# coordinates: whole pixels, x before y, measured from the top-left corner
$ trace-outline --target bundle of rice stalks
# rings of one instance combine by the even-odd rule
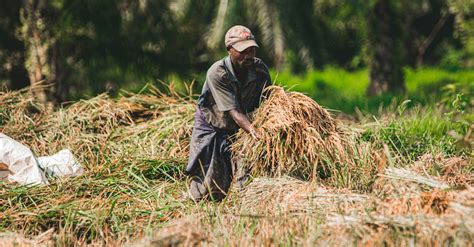
[[[397,197],[399,195],[391,195],[386,198],[373,197],[378,203],[373,211],[357,215],[333,215],[327,218],[326,225],[330,231],[345,232],[365,244],[376,242],[380,244],[393,243],[405,245],[415,240],[419,243],[431,245],[470,245],[474,238],[474,187],[470,187],[461,191],[444,191],[436,190]],[[346,239],[351,237],[346,235]]]
[[[451,196],[450,194],[444,191],[435,190],[428,192],[423,192],[418,194],[414,193],[403,195],[396,194],[382,199],[377,199],[373,202],[377,211],[378,212],[384,215],[395,215],[412,214],[439,215],[444,213],[448,207]]]
[[[333,215],[327,218],[326,225],[330,231],[345,232],[364,244],[373,243],[385,244],[389,243],[402,244],[414,242],[431,245],[470,245],[474,238],[474,187],[470,187],[461,191],[447,191],[435,190],[417,193],[392,194],[385,198],[374,197],[376,204],[373,211],[357,215]],[[344,238],[351,238],[349,235]]]
[[[358,245],[364,245],[376,246],[380,245],[399,246],[409,246],[415,243],[424,246],[443,246],[447,245],[462,246],[471,246],[474,239],[471,229],[465,227],[466,220],[452,215],[447,215],[442,217],[434,216],[426,216],[421,214],[413,215],[401,215],[389,216],[378,214],[372,214],[360,217],[345,215],[336,215],[329,217],[324,227],[328,235],[332,233],[340,239],[342,234],[346,240],[352,238],[351,243],[358,243]]]
[[[413,214],[418,213],[429,214],[444,214],[448,207],[457,195],[461,192],[455,189],[470,187],[470,184],[462,184],[462,186],[450,187],[445,176],[435,175],[429,175],[428,172],[431,168],[424,162],[430,159],[431,155],[426,155],[409,168],[397,168],[391,167],[386,169],[384,174],[381,174],[379,179],[375,182],[373,194],[377,197],[374,201],[374,205],[378,212],[385,215]],[[443,164],[451,169],[463,159],[453,157],[446,160],[453,161]]]
[[[253,116],[253,126],[261,133],[261,140],[256,140],[241,130],[236,135],[236,141],[232,144],[231,148],[235,155],[242,158],[244,165],[251,169],[254,175],[263,176],[274,176],[289,175],[304,179],[320,177],[330,179],[333,185],[349,187],[358,187],[358,185],[351,185],[354,181],[362,176],[369,177],[374,174],[377,166],[373,157],[374,153],[368,144],[358,143],[353,134],[348,131],[333,118],[329,112],[310,98],[298,92],[287,92],[281,87],[274,86],[267,89],[270,94],[269,98],[258,108]],[[368,182],[360,187],[367,187]]]
[[[237,141],[232,145],[232,150],[242,156],[255,172],[268,175],[299,174],[306,176],[311,173],[319,158],[321,153],[328,155],[336,154],[343,154],[345,141],[344,136],[337,123],[332,117],[327,110],[320,106],[310,98],[300,93],[294,92],[287,92],[281,87],[274,86],[267,89],[271,95],[256,112],[253,121],[253,126],[261,132],[261,140],[255,140],[241,130],[237,135]]]

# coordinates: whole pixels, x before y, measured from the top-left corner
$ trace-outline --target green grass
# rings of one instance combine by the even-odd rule
[[[414,93],[418,91],[427,92],[431,91],[434,92],[438,92],[442,88],[438,87],[453,83],[458,83],[462,85],[470,86],[471,90],[473,89],[474,85],[474,70],[465,70],[453,71],[445,70],[434,68],[424,68],[417,70],[409,69],[405,69],[406,83],[407,89],[409,93]]]
[[[375,113],[381,105],[386,106],[395,102],[399,103],[407,99],[424,104],[432,104],[439,100],[445,95],[454,92],[463,92],[466,97],[471,97],[474,90],[474,70],[467,70],[451,71],[434,68],[424,68],[416,70],[409,68],[405,69],[405,76],[407,92],[401,95],[394,95],[388,94],[376,97],[366,97],[365,91],[369,83],[369,78],[368,69],[362,69],[350,72],[342,69],[332,67],[328,67],[322,70],[310,71],[301,75],[297,75],[286,72],[271,72],[273,80],[277,83],[297,91],[304,92],[319,103],[329,108],[342,111],[348,113],[354,112],[355,108],[365,111]]]
[[[408,111],[397,111],[381,120],[374,126],[368,127],[362,134],[362,140],[374,143],[379,143],[379,146],[386,144],[393,153],[404,159],[406,163],[414,162],[417,158],[427,153],[435,153],[447,156],[464,156],[469,155],[471,151],[468,144],[464,143],[463,139],[470,127],[469,122],[465,120],[471,118],[473,114],[458,115],[454,118],[448,116],[438,109],[416,107]]]

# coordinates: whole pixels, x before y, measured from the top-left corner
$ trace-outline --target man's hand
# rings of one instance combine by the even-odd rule
[[[256,140],[260,140],[261,138],[261,137],[260,133],[255,130],[256,129],[251,128],[249,132],[250,135]]]

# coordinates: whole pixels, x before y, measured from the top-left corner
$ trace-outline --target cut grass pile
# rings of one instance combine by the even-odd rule
[[[1,132],[13,137],[29,147],[38,155],[48,155],[66,147],[73,151],[79,162],[85,167],[87,172],[84,176],[64,180],[55,178],[49,187],[33,187],[17,186],[5,183],[0,184],[0,227],[5,230],[17,231],[30,235],[36,235],[51,228],[55,229],[57,243],[67,245],[73,243],[112,243],[144,231],[147,227],[167,221],[171,216],[180,214],[174,208],[179,206],[174,198],[181,195],[176,193],[175,188],[182,183],[182,165],[187,158],[187,149],[192,126],[192,114],[194,108],[190,98],[173,96],[172,88],[166,95],[150,87],[149,93],[140,95],[127,94],[115,100],[103,95],[52,111],[39,107],[29,110],[34,103],[29,96],[28,91],[4,93],[0,94],[3,123],[0,127]]]
[[[170,88],[169,96],[159,91],[155,88],[150,88],[148,94],[136,95],[125,92],[119,99],[114,100],[103,94],[91,99],[77,102],[66,108],[61,108],[56,111],[49,111],[44,108],[36,107],[34,113],[29,109],[35,105],[28,96],[27,92],[16,92],[0,94],[0,107],[6,109],[3,114],[4,124],[0,126],[1,131],[28,145],[37,155],[45,155],[58,151],[63,147],[67,147],[74,151],[79,157],[79,161],[90,168],[95,164],[106,161],[101,159],[112,158],[137,164],[140,160],[176,160],[181,162],[186,159],[187,148],[192,126],[192,114],[194,110],[193,104],[190,98],[176,96],[174,90]],[[10,101],[19,106],[11,107]],[[17,98],[16,104],[12,99]]]
[[[323,108],[303,95],[274,88],[270,99],[256,112],[254,124],[264,136],[257,143],[241,132],[235,145],[247,145],[240,155],[252,164],[254,179],[242,190],[234,188],[222,203],[204,202],[195,203],[182,197],[188,186],[182,171],[186,162],[194,108],[191,98],[176,95],[172,89],[164,94],[151,87],[146,94],[124,94],[115,100],[103,95],[52,111],[35,103],[27,91],[0,93],[0,131],[22,142],[39,155],[48,155],[66,147],[72,150],[80,163],[86,168],[86,175],[67,179],[51,179],[48,186],[27,187],[0,182],[0,230],[4,233],[0,238],[5,243],[41,244],[66,246],[88,244],[115,246],[125,243],[138,246],[175,245],[295,245],[394,244],[467,245],[474,240],[473,166],[472,155],[465,146],[455,143],[460,138],[471,144],[470,127],[461,121],[448,122],[440,111],[409,111],[385,114],[377,122],[370,118],[361,123],[342,124]],[[428,144],[420,150],[409,137],[415,133]],[[447,135],[453,128],[459,137]],[[257,150],[257,154],[245,153],[248,149]],[[443,120],[440,127],[433,123]]]

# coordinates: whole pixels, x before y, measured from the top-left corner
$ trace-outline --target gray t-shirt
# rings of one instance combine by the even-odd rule
[[[255,57],[253,65],[249,67],[246,80],[244,81],[239,81],[234,72],[229,55],[213,64],[207,72],[206,80],[201,94],[198,100],[198,105],[205,117],[208,123],[217,128],[234,131],[239,128],[227,111],[234,109],[239,109],[246,114],[253,112],[260,104],[263,89],[271,85],[271,79],[266,65],[259,59]]]

